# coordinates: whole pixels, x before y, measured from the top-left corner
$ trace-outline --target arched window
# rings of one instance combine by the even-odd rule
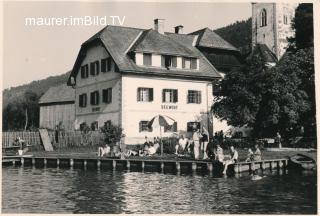
[[[284,24],[288,25],[286,24],[288,24],[288,19],[287,15],[284,15],[283,20]]]
[[[267,25],[267,13],[265,9],[262,9],[261,13],[260,14],[260,26],[262,27]]]

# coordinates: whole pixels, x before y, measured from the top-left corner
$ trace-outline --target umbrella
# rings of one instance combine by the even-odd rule
[[[158,115],[154,117],[148,122],[148,127],[151,128],[151,127],[154,128],[159,127],[160,131],[160,136],[161,152],[161,156],[163,153],[163,146],[161,138],[161,127],[165,127],[172,126],[175,122],[175,120],[170,117],[163,115]]]

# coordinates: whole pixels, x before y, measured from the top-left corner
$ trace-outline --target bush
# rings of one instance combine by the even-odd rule
[[[107,124],[100,128],[102,133],[105,135],[105,143],[111,146],[117,145],[115,144],[118,142],[120,142],[121,138],[125,135],[121,132],[123,132],[123,129],[119,126],[114,125],[111,123],[109,124]]]

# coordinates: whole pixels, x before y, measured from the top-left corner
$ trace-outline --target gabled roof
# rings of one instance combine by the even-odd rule
[[[40,106],[42,104],[48,104],[53,103],[57,104],[62,103],[74,103],[75,101],[75,91],[72,87],[65,85],[67,84],[63,84],[61,85],[52,87],[47,90],[44,95],[40,98],[39,102]]]
[[[205,28],[191,33],[188,34],[191,35],[198,35],[196,46],[211,48],[222,49],[227,50],[240,51],[232,45],[226,41],[213,31],[212,30],[208,28]]]
[[[218,72],[212,64],[203,56],[199,50],[189,45],[177,41],[167,35],[163,35],[153,30],[140,29],[136,28],[109,25],[90,38],[84,43],[83,43],[68,81],[69,86],[71,83],[71,77],[75,77],[78,72],[78,70],[85,55],[85,51],[90,44],[94,42],[97,42],[102,44],[113,59],[120,73],[145,74],[159,76],[199,79],[213,80],[211,79],[221,78]],[[140,50],[145,52],[149,51],[153,53],[164,53],[174,55],[190,56],[198,57],[200,61],[200,70],[171,69],[152,67],[139,66],[130,58],[129,54],[132,50],[136,51]]]
[[[130,50],[131,51],[149,53],[163,54],[167,54],[179,56],[192,57],[198,57],[195,52],[191,50],[185,46],[178,43],[165,35],[161,34],[160,35],[157,31],[150,29],[149,30],[145,30],[140,37],[132,47]]]
[[[256,44],[254,49],[252,53],[253,54],[257,54],[261,56],[263,61],[266,63],[276,63],[278,62],[277,58],[273,52],[268,48],[266,44]]]

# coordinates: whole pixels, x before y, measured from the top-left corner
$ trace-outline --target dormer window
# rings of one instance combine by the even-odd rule
[[[177,58],[176,56],[162,55],[161,58],[161,66],[167,68],[167,69],[172,68],[177,68]]]
[[[182,62],[182,68],[185,69],[191,69],[195,70],[198,69],[197,63],[197,59],[195,58],[191,58],[183,57]]]
[[[148,53],[143,53],[143,65],[148,66],[152,66],[152,54]]]

